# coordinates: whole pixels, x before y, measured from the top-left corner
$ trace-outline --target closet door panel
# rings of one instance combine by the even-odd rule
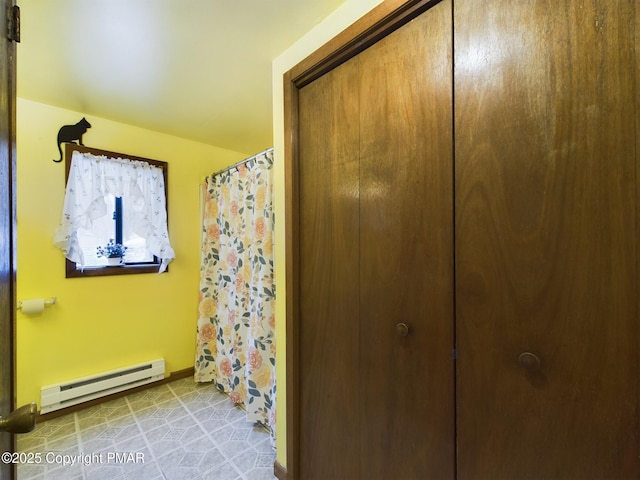
[[[359,239],[358,232],[359,218],[358,205],[359,191],[357,61],[351,61],[339,67],[302,89],[299,94],[300,208],[300,366],[300,472],[303,479],[359,478],[359,405],[361,401],[359,390]]]
[[[455,147],[457,370],[457,406],[458,474],[460,479],[638,478],[638,351],[636,254],[635,96],[634,19],[635,0],[553,1],[459,0],[455,1]]]
[[[455,463],[453,373],[453,284],[451,2],[442,2],[360,54],[360,232],[361,392],[360,403],[362,444],[365,454],[362,458],[362,479],[453,479]]]

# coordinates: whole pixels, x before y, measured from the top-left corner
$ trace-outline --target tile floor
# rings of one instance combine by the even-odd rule
[[[218,392],[211,384],[196,384],[190,378],[174,381],[38,424],[33,432],[17,436],[18,451],[31,457],[24,457],[40,464],[19,464],[18,469],[18,480],[187,480],[251,480],[274,479],[273,468],[275,453],[266,430],[247,422],[244,411],[234,406],[227,396]]]

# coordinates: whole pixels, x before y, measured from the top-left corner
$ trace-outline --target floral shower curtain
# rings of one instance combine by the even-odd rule
[[[275,297],[273,250],[272,172],[273,150],[269,149],[232,168],[207,178],[204,202],[200,291],[195,371],[195,379],[199,382],[214,382],[217,387],[228,394],[233,402],[245,406],[248,421],[261,423],[270,428],[273,440],[275,436],[275,334],[274,303]]]

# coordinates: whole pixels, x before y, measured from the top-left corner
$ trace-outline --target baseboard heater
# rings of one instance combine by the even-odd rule
[[[165,364],[164,359],[158,359],[153,361],[129,366],[119,369],[101,373],[96,375],[84,377],[58,384],[41,387],[41,415],[84,402],[163,379],[165,371]]]

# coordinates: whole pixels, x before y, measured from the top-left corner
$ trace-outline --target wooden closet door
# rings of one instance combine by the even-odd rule
[[[361,479],[447,479],[455,476],[453,327],[453,255],[451,1],[445,0],[360,54],[360,284],[361,442],[366,453],[363,458]]]
[[[453,479],[455,464],[453,374],[453,280],[451,2],[446,0],[392,33],[359,55],[299,90],[299,148],[300,262],[299,366],[300,479]]]
[[[634,24],[636,0],[555,1],[455,0],[455,148],[457,367],[457,403],[458,479],[628,479],[640,477],[638,434],[638,352],[637,281],[636,82],[637,71]]]
[[[299,368],[300,372],[300,479],[359,478],[361,449],[358,441],[360,425],[359,340],[360,336],[359,275],[360,250],[358,233],[359,219],[359,173],[357,61],[351,61],[335,69],[301,90],[299,100],[299,150],[300,232],[299,236],[300,260]]]

